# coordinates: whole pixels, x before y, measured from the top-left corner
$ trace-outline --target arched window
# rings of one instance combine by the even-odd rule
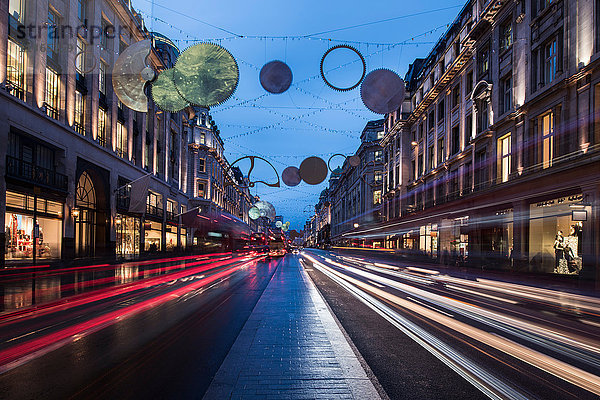
[[[77,185],[76,194],[76,206],[91,209],[96,209],[96,196],[94,186],[90,176],[87,172],[83,172],[80,177]]]

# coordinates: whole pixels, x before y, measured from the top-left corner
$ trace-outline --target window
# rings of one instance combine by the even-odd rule
[[[168,219],[172,219],[176,218],[177,212],[177,202],[173,201],[175,200],[167,199],[167,217]]]
[[[128,140],[126,130],[121,122],[117,122],[116,133],[116,153],[122,158],[126,158],[128,150]]]
[[[446,101],[442,100],[438,103],[438,123],[441,122],[445,119],[445,102]]]
[[[102,146],[106,146],[107,142],[107,128],[108,124],[107,119],[107,113],[105,109],[99,108],[98,115],[97,135],[97,139],[98,143]]]
[[[474,85],[474,79],[473,72],[471,69],[466,75],[466,83],[465,81],[466,86],[465,88],[467,97],[470,97],[472,93]]]
[[[107,68],[106,64],[102,61],[100,61],[99,66],[98,80],[99,88],[99,92],[104,95],[106,95],[106,74]]]
[[[485,44],[478,52],[478,59],[477,57],[478,65],[478,79],[482,77],[487,73],[489,69],[490,57],[490,47],[489,43]]]
[[[463,188],[462,193],[463,195],[467,194],[471,192],[472,184],[472,180],[471,176],[472,170],[472,164],[473,163],[469,162],[464,165],[463,172],[463,180],[462,184]]]
[[[532,12],[533,16],[536,16],[540,12],[550,5],[553,1],[554,0],[532,0]]]
[[[557,40],[556,38],[547,43],[544,47],[544,83],[549,83],[553,81],[556,76],[557,70]]]
[[[59,77],[57,73],[53,70],[47,66],[46,71],[45,94],[44,106],[46,110],[46,114],[51,118],[58,119],[59,115],[58,111],[59,107]]]
[[[425,164],[425,160],[423,152],[419,153],[419,169],[418,176],[422,176],[422,175],[424,171]]]
[[[452,155],[456,154],[460,152],[460,128],[458,125],[452,128],[451,137],[452,142],[451,153]]]
[[[381,150],[379,150],[374,152],[374,160],[377,162],[381,162],[383,159],[383,154]]]
[[[75,131],[83,135],[85,134],[85,97],[81,92],[77,91],[75,93],[74,116],[74,127]]]
[[[412,180],[416,180],[417,178],[416,164],[416,160],[414,159],[412,160],[411,161],[411,166],[410,175],[412,178]]]
[[[445,153],[444,142],[445,142],[444,138],[440,138],[439,140],[438,138],[437,160],[437,164],[440,165],[445,162]]]
[[[501,105],[501,109],[503,114],[509,112],[512,108],[512,76],[509,74],[507,77],[501,80],[501,86],[502,96],[501,100],[502,104]]]
[[[84,21],[86,17],[86,0],[77,0],[77,8],[78,6],[77,13],[79,21],[84,22]]]
[[[509,133],[498,139],[498,143],[497,147],[498,151],[498,177],[501,182],[507,182],[509,178],[511,171],[511,134]]]
[[[428,154],[429,157],[428,158],[429,161],[428,170],[431,170],[435,168],[435,150],[433,145],[429,147]]]
[[[7,49],[7,76],[6,78],[7,84],[10,84],[11,89],[10,93],[24,101],[25,99],[25,52],[23,47],[9,39]]]
[[[489,125],[488,105],[488,101],[487,100],[484,100],[480,101],[480,108],[477,114],[478,120],[478,132],[482,132],[488,129]]]
[[[382,182],[383,178],[382,174],[380,172],[376,172],[374,176],[374,182],[380,184]]]
[[[553,163],[554,153],[554,113],[551,111],[543,116],[541,119],[542,143],[542,167],[545,169],[551,167]]]
[[[101,33],[101,46],[105,49],[109,48],[108,47],[108,38],[110,29],[109,26],[110,26],[109,22],[102,18],[101,25],[102,32]]]
[[[51,9],[49,9],[48,14],[48,20],[47,47],[47,57],[54,60],[57,60],[58,52],[58,42],[59,34],[58,30],[59,22],[59,18],[57,14]]]
[[[373,192],[373,204],[376,205],[381,204],[382,202],[382,192],[381,190],[377,190]]]
[[[205,159],[203,158],[199,158],[198,161],[198,172],[202,172],[202,173],[206,172],[205,161]]]
[[[383,138],[385,133],[385,131],[380,131],[378,132],[377,133],[377,138],[378,140]]]
[[[453,109],[459,106],[460,104],[461,99],[460,92],[460,85],[457,85],[453,88],[452,93],[452,105],[451,103],[452,109]]]
[[[509,20],[500,26],[500,51],[502,52],[508,49],[512,46],[513,41],[512,28],[512,22],[509,18]]]
[[[77,74],[84,75],[85,73],[85,62],[86,62],[85,58],[86,44],[82,38],[81,37],[77,37],[77,52],[75,60],[75,65]]]
[[[465,139],[464,144],[465,142],[465,148],[471,141],[471,140],[473,133],[473,118],[472,114],[471,114],[466,117],[465,126]]]
[[[487,158],[487,154],[485,149],[482,150],[475,153],[475,185],[476,189],[484,188],[487,184],[488,179]]]
[[[197,197],[204,198],[206,197],[206,184],[203,182],[198,182],[197,189],[198,189],[197,196]]]
[[[24,6],[25,0],[9,0],[9,6],[8,11],[10,16],[11,16],[18,21],[16,22],[23,23],[24,21]]]
[[[435,117],[433,109],[428,115],[428,129],[430,130],[434,129],[435,125]]]

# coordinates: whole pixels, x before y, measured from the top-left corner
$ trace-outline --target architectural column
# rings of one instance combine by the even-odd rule
[[[513,245],[512,258],[513,264],[512,269],[518,271],[527,271],[529,258],[528,253],[529,227],[529,204],[525,201],[521,200],[513,203]]]
[[[587,221],[583,222],[583,228],[582,237],[583,241],[582,250],[582,270],[580,276],[583,280],[590,281],[594,281],[596,289],[600,289],[600,184],[595,184],[581,188],[584,197],[583,201],[586,205],[587,215]]]

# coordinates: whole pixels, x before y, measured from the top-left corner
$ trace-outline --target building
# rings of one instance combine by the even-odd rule
[[[331,205],[331,240],[334,245],[350,245],[352,240],[344,235],[359,229],[363,225],[374,224],[380,222],[383,182],[383,153],[380,142],[384,135],[384,120],[368,121],[361,135],[361,144],[355,154],[361,160],[359,165],[355,167],[351,165],[347,159],[344,163],[342,169],[330,183],[329,194]],[[354,240],[352,243],[364,245],[374,245],[372,240]],[[380,246],[380,242],[375,241],[375,246]]]
[[[480,267],[576,275],[599,278],[600,214],[600,1],[476,1],[468,2],[428,56],[413,63],[407,75],[407,99],[400,110],[386,116],[386,134],[383,140],[385,165],[384,206],[385,223],[360,230],[349,236],[378,238],[385,241],[386,247],[445,263],[466,262]],[[573,253],[574,261],[568,266],[555,256],[554,241],[560,230]]]
[[[73,0],[68,2],[13,0],[0,3],[0,142],[8,145],[0,147],[0,213],[6,221],[0,227],[0,263],[10,263],[98,257],[135,257],[145,252],[184,250],[191,244],[191,234],[181,224],[180,215],[189,209],[188,199],[198,197],[198,170],[194,130],[202,121],[187,112],[171,113],[161,111],[150,101],[148,112],[141,113],[128,109],[117,98],[112,88],[111,70],[120,53],[132,43],[152,38],[153,48],[148,61],[156,71],[160,71],[173,65],[180,50],[167,38],[147,30],[141,17],[127,1],[104,0],[93,3]],[[214,165],[226,166],[221,147],[211,145],[205,167],[210,174],[205,192],[218,207],[247,219],[247,195],[240,189],[211,179],[228,180],[228,175]],[[151,176],[145,213],[129,213],[131,184],[147,175]],[[218,131],[211,130],[215,136],[210,138],[212,144],[218,142]]]

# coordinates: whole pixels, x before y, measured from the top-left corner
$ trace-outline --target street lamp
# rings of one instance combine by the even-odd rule
[[[354,228],[358,228],[359,226],[359,224],[358,223],[354,223]]]

